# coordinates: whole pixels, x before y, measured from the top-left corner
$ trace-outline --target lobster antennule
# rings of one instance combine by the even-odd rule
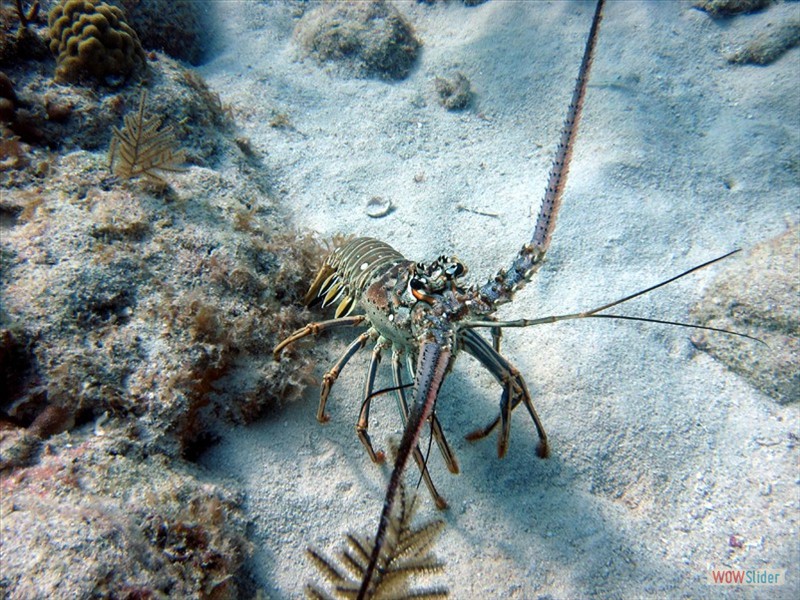
[[[461,324],[463,328],[490,327],[488,328],[526,327],[542,324],[548,324],[562,321],[589,318],[599,318],[624,320],[660,324],[723,333],[752,340],[764,344],[763,340],[741,332],[692,323],[631,315],[605,313],[606,310],[637,298],[727,258],[741,250],[736,249],[723,255],[704,262],[656,284],[618,299],[582,312],[548,316],[531,319],[521,319],[510,321],[484,320],[474,320]]]
[[[562,129],[559,143],[549,175],[548,182],[537,219],[531,241],[523,246],[508,270],[501,270],[488,282],[479,289],[481,299],[495,307],[510,301],[514,292],[526,284],[542,262],[550,244],[568,175],[574,144],[576,138],[601,20],[604,0],[598,0],[572,97]]]
[[[361,600],[370,597],[373,576],[379,561],[396,499],[407,463],[420,437],[424,424],[432,413],[442,382],[451,365],[452,355],[450,348],[435,341],[422,342],[417,363],[414,390],[414,401],[405,427],[389,482],[369,564],[365,572],[357,598]]]

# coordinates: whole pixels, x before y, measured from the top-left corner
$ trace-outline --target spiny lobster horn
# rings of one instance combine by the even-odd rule
[[[480,296],[486,302],[495,307],[510,301],[514,292],[522,288],[531,278],[542,263],[550,243],[567,178],[574,144],[576,137],[595,49],[605,0],[598,0],[571,101],[562,130],[560,140],[550,172],[544,197],[539,212],[531,241],[523,246],[508,270],[502,270],[480,288]]]
[[[396,498],[408,460],[420,437],[424,424],[432,414],[434,405],[445,376],[451,366],[452,358],[452,351],[439,340],[424,341],[419,351],[414,386],[414,396],[413,403],[399,447],[388,486],[370,561],[364,576],[358,595],[359,600],[371,597],[371,582],[385,538]]]

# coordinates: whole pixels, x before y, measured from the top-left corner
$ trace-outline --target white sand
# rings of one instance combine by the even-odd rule
[[[430,460],[433,477],[452,506],[436,553],[448,563],[443,577],[454,598],[699,597],[796,597],[800,590],[798,538],[798,405],[778,406],[714,360],[692,347],[686,330],[608,321],[584,321],[506,332],[503,352],[526,377],[552,443],[552,458],[543,462],[534,456],[535,434],[524,411],[515,413],[509,455],[499,462],[494,437],[472,446],[462,436],[495,416],[500,392],[490,375],[462,356],[436,407],[463,470],[458,478],[447,473],[435,452]],[[345,80],[308,61],[298,62],[291,38],[296,4],[229,2],[216,7],[228,30],[222,54],[202,70],[210,85],[238,109],[238,120],[274,176],[276,195],[298,225],[328,237],[338,232],[378,237],[417,261],[454,252],[470,266],[470,276],[479,282],[507,263],[530,233],[594,8],[590,2],[492,2],[470,9],[455,1],[432,7],[396,1],[425,43],[414,72],[404,81]],[[688,2],[610,2],[605,15],[583,121],[559,222],[546,266],[502,315],[531,317],[588,308],[637,290],[737,247],[747,248],[782,232],[800,213],[798,177],[800,50],[795,49],[769,67],[731,66],[722,57],[734,42],[751,38],[781,11],[800,13],[798,2],[757,15],[715,22]],[[330,395],[331,422],[323,427],[315,421],[317,391],[258,425],[232,430],[203,460],[209,468],[243,481],[257,549],[251,564],[257,581],[271,598],[297,597],[313,572],[303,553],[308,544],[329,552],[339,547],[345,531],[374,532],[383,498],[386,473],[370,463],[354,433],[368,352],[355,358]],[[633,314],[683,320],[715,273],[713,267],[639,300],[626,310]],[[705,584],[707,568],[787,568],[789,584],[778,589],[711,587]],[[477,96],[473,110],[451,114],[435,103],[432,78],[459,69],[469,77]],[[370,431],[379,447],[401,434],[393,401],[375,402]],[[397,210],[383,219],[368,218],[363,207],[375,195],[390,198]],[[320,340],[332,362],[353,334]],[[286,112],[297,131],[269,128],[266,123],[277,112]],[[425,495],[421,518],[436,513]],[[744,542],[743,548],[730,547],[732,534]],[[498,214],[483,216],[457,207]]]

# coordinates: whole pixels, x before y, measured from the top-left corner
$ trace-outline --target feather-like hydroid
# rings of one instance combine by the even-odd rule
[[[444,521],[435,519],[414,528],[412,522],[415,511],[415,496],[406,493],[405,488],[401,487],[396,507],[390,518],[390,524],[367,597],[372,600],[400,600],[404,599],[429,600],[447,598],[447,589],[440,587],[412,587],[416,580],[425,576],[443,571],[444,564],[437,559],[430,550],[444,527]],[[307,554],[329,585],[330,591],[309,583],[304,590],[308,598],[323,600],[357,598],[375,541],[368,537],[350,534],[346,536],[347,546],[333,559],[309,547]]]
[[[171,125],[159,130],[162,119],[156,116],[145,117],[144,112],[147,96],[147,90],[143,89],[141,95],[137,114],[125,114],[123,129],[114,127],[109,153],[109,168],[117,176],[126,179],[139,176],[143,176],[161,185],[166,185],[166,181],[156,171],[178,172],[186,170],[179,165],[185,161],[185,152],[178,148]]]

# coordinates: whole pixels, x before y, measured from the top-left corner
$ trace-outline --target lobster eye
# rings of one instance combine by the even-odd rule
[[[426,282],[422,278],[414,277],[409,281],[409,285],[412,290],[421,290],[426,288]]]
[[[455,261],[446,266],[446,273],[448,277],[452,279],[457,278],[464,274],[465,269],[462,263]]]
[[[416,300],[430,303],[434,299],[430,296],[429,291],[428,280],[423,277],[412,277],[409,281],[408,287],[411,294]]]

